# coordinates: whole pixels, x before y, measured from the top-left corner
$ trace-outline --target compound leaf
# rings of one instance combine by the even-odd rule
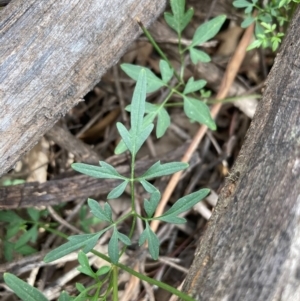
[[[173,15],[170,13],[166,12],[164,15],[166,21],[169,26],[173,29],[180,35],[184,28],[187,26],[191,19],[193,15],[194,11],[192,8],[188,9],[187,12],[184,12],[185,8],[185,0],[171,0],[170,2]]]
[[[153,124],[144,125],[145,104],[146,92],[146,82],[147,84],[146,72],[147,70],[142,68],[138,77],[137,83],[135,88],[131,106],[130,108],[131,112],[131,128],[129,132],[122,123],[117,123],[117,127],[120,134],[128,150],[131,152],[132,156],[135,156],[138,151],[150,134],[153,128]],[[121,150],[117,148],[118,153]]]

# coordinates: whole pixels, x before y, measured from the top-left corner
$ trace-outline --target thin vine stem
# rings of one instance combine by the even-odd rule
[[[118,268],[115,264],[112,269],[113,271],[112,275],[113,281],[113,301],[118,301]]]
[[[165,54],[160,48],[156,42],[153,38],[149,31],[146,29],[142,22],[138,19],[136,19],[136,20],[143,32],[146,36],[149,41],[153,46],[160,56],[169,64],[170,68],[174,69],[170,61],[169,60]],[[179,74],[174,70],[174,74],[177,79],[181,84],[182,82],[182,80]]]
[[[120,263],[116,263],[115,266],[120,268],[132,275],[135,276],[143,281],[145,281],[149,283],[150,284],[155,285],[177,296],[183,300],[186,301],[196,301],[195,299],[169,285],[152,278],[149,277],[137,272],[134,270]],[[102,259],[110,263],[111,263],[111,261],[109,257],[95,250],[90,251],[95,255],[99,256]]]
[[[130,231],[128,237],[131,239],[133,235],[136,223],[137,213],[136,215],[135,204],[135,171],[135,156],[136,155],[132,154],[131,159],[131,171],[130,182],[131,200],[131,212],[129,213],[133,218]],[[124,245],[120,253],[120,257],[123,255],[127,248],[127,247],[128,246]]]

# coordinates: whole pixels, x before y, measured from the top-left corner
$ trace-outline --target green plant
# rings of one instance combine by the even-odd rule
[[[147,115],[144,120],[144,125],[152,123],[157,117],[156,132],[157,139],[162,137],[170,124],[170,117],[165,107],[182,106],[186,115],[192,122],[196,121],[205,125],[212,130],[216,130],[216,125],[210,114],[209,108],[206,103],[207,99],[210,95],[209,91],[203,90],[206,84],[206,80],[195,80],[192,76],[186,83],[184,80],[184,55],[189,54],[194,65],[200,62],[209,62],[211,57],[197,47],[212,38],[218,33],[226,18],[223,14],[205,23],[197,28],[190,45],[184,48],[181,43],[181,34],[193,15],[193,8],[184,13],[185,0],[172,0],[171,5],[173,14],[169,13],[165,13],[165,19],[169,26],[176,31],[178,38],[178,48],[181,66],[179,74],[173,67],[167,57],[153,39],[148,31],[144,27],[140,21],[139,23],[142,29],[155,48],[162,58],[159,64],[162,79],[155,75],[150,69],[146,69],[147,87],[147,93],[155,92],[163,87],[168,88],[170,92],[164,100],[159,104],[154,104],[146,102],[145,108]],[[140,71],[144,67],[130,64],[122,64],[121,68],[131,78],[136,81]],[[116,147],[116,153],[119,154],[127,150],[123,141]],[[171,87],[169,84],[174,75],[178,82],[175,87]],[[182,102],[173,102],[171,99],[175,94],[182,99]],[[131,111],[131,106],[127,106],[127,110]]]
[[[145,229],[140,236],[139,245],[143,245],[147,240],[151,257],[156,260],[159,255],[159,241],[156,235],[149,226],[149,222],[154,219],[172,223],[184,223],[185,219],[178,215],[188,210],[202,199],[209,193],[209,189],[203,189],[179,199],[172,207],[159,217],[152,217],[160,199],[160,192],[148,180],[171,174],[186,168],[187,164],[179,162],[161,164],[159,161],[151,166],[146,172],[139,176],[135,176],[135,159],[138,151],[150,134],[153,128],[153,123],[145,125],[144,121],[146,89],[146,71],[142,69],[139,76],[132,100],[131,119],[131,128],[129,132],[122,123],[117,123],[117,127],[124,142],[131,155],[131,170],[130,177],[123,176],[112,166],[104,162],[100,162],[100,166],[95,166],[79,163],[72,164],[74,169],[84,174],[103,179],[118,179],[121,183],[108,194],[107,199],[118,198],[124,191],[127,185],[130,185],[132,201],[130,212],[113,222],[111,207],[107,201],[102,208],[98,202],[92,199],[88,199],[88,205],[93,215],[102,221],[107,223],[107,227],[97,233],[68,236],[68,242],[48,253],[44,258],[44,262],[50,262],[60,258],[78,249],[82,249],[78,256],[78,260],[80,264],[79,271],[95,279],[95,284],[88,287],[78,284],[79,295],[74,299],[68,296],[69,300],[106,300],[107,295],[112,291],[115,299],[117,295],[117,276],[120,265],[118,261],[120,256],[131,243],[131,237],[135,228],[137,217],[145,223]],[[85,253],[92,251],[98,255],[93,249],[99,238],[107,231],[113,231],[108,246],[109,258],[99,255],[113,265],[109,267],[102,267],[95,273],[90,267]],[[15,281],[16,277],[10,274],[5,274],[5,281],[22,300],[29,300],[29,295],[35,300],[44,300],[40,297],[41,293],[34,289],[26,290],[27,284],[21,280]],[[139,182],[150,195],[149,199],[144,199],[144,208],[146,215],[142,216],[137,213],[135,207],[135,186]],[[127,218],[132,218],[132,225],[130,233],[126,235],[120,232],[117,226]],[[111,284],[101,296],[99,296],[104,280],[109,280]],[[191,298],[175,290],[175,293],[186,300],[192,300]],[[140,279],[149,280],[143,275],[139,275]],[[123,244],[123,248],[119,249],[119,243]],[[160,286],[170,289],[164,284],[160,284]]]
[[[51,226],[55,226],[55,224],[49,225],[45,223],[40,221],[41,217],[46,216],[48,211],[44,210],[40,211],[33,208],[28,208],[26,211],[28,218],[22,217],[15,212],[11,210],[4,211],[0,211],[0,222],[4,223],[5,236],[0,240],[2,240],[4,256],[7,261],[11,261],[13,259],[14,253],[24,255],[29,255],[34,253],[38,251],[31,245],[36,242],[38,235],[38,231],[39,227],[48,228]]]
[[[260,1],[264,3],[260,5],[258,0],[237,0],[232,3],[237,8],[244,8],[246,17],[241,25],[244,29],[255,22],[255,32],[256,40],[248,47],[249,51],[251,49],[260,47],[265,48],[271,47],[273,51],[276,51],[280,44],[288,25],[295,10],[296,5],[300,3],[300,0],[278,0]],[[257,9],[257,14],[253,16],[253,10]]]
[[[80,272],[92,278],[94,283],[87,287],[79,283],[75,286],[79,292],[76,297],[71,297],[65,291],[60,295],[59,300],[71,300],[75,301],[84,300],[106,300],[111,293],[113,300],[118,300],[118,288],[117,281],[119,269],[122,269],[143,280],[167,290],[185,300],[195,300],[185,294],[165,284],[137,272],[123,265],[119,261],[120,257],[131,243],[131,239],[134,232],[137,219],[141,220],[144,224],[144,229],[140,236],[139,241],[140,246],[147,244],[150,255],[155,261],[159,257],[159,239],[150,227],[150,223],[153,219],[169,223],[180,224],[186,221],[180,214],[190,209],[209,194],[209,189],[202,189],[179,199],[165,212],[160,216],[155,217],[154,214],[161,198],[160,191],[149,181],[155,178],[173,174],[188,167],[186,163],[178,162],[162,163],[158,161],[141,175],[136,175],[135,168],[136,156],[139,150],[151,133],[154,127],[153,121],[157,117],[156,134],[158,138],[163,136],[170,123],[170,118],[166,108],[172,106],[183,106],[185,113],[190,120],[199,122],[214,130],[216,126],[210,114],[209,109],[205,102],[209,95],[208,91],[203,90],[206,84],[204,80],[196,80],[192,77],[185,82],[183,75],[184,69],[184,55],[188,54],[195,65],[198,61],[207,62],[211,59],[207,54],[198,48],[199,45],[214,37],[221,27],[226,17],[219,16],[200,26],[195,33],[190,46],[184,48],[181,43],[181,33],[193,16],[193,9],[185,10],[185,0],[171,0],[172,14],[165,13],[166,22],[177,32],[179,44],[178,48],[181,64],[179,72],[175,70],[166,56],[140,22],[142,29],[163,59],[160,62],[161,79],[149,69],[139,66],[123,64],[122,68],[136,83],[131,105],[126,108],[130,113],[130,130],[121,123],[117,123],[117,128],[122,139],[114,153],[129,152],[131,157],[130,176],[121,175],[113,166],[100,160],[100,166],[95,166],[79,163],[72,164],[73,169],[84,174],[97,178],[118,180],[119,184],[111,190],[107,197],[108,200],[120,197],[128,185],[130,186],[131,200],[131,208],[130,212],[113,221],[111,205],[107,202],[102,206],[96,201],[88,198],[88,206],[94,218],[106,224],[105,228],[98,232],[69,236],[66,243],[48,253],[44,258],[44,262],[51,262],[79,249],[78,260],[80,264],[78,268]],[[47,300],[39,291],[11,274],[7,273],[3,277],[7,285],[23,300]],[[169,89],[169,94],[161,104],[146,103],[146,95],[163,87]],[[136,210],[135,190],[137,185],[141,185],[149,196],[144,202],[144,214],[139,214]],[[108,256],[100,253],[94,249],[100,237],[109,230],[112,234],[108,246]],[[96,271],[91,268],[86,253],[92,252],[109,263]],[[131,220],[131,228],[129,233],[121,233],[118,227],[124,220]],[[183,102],[177,103],[171,102],[171,97],[175,94],[181,98]],[[175,77],[178,81],[174,88],[169,85],[170,80]],[[81,215],[85,216],[86,210],[84,209]],[[84,224],[85,228],[89,224]],[[106,286],[102,285],[108,282]],[[61,233],[62,237],[66,236]]]

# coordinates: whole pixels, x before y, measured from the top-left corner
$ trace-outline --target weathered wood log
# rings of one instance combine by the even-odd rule
[[[197,300],[210,301],[296,301],[300,299],[300,112],[300,8],[299,6],[267,81],[263,99],[258,108],[237,161],[234,166],[232,176],[221,193],[218,204],[200,242],[195,258],[184,286],[184,291],[189,293]]]
[[[75,137],[66,129],[56,124],[56,125],[47,132],[46,137],[54,142],[62,148],[66,150],[74,155],[76,160],[77,161],[90,164],[98,164],[100,157],[91,147]],[[1,198],[0,201],[1,203]]]
[[[44,183],[32,182],[17,185],[0,187],[0,209],[11,209],[41,206],[51,206],[60,204],[64,202],[68,202],[77,199],[86,199],[89,197],[93,197],[107,194],[120,183],[118,180],[108,180],[93,178],[88,176],[77,174],[73,175],[65,175],[63,178],[50,180]],[[186,143],[177,149],[166,154],[160,158],[161,162],[179,161],[188,147],[188,143]],[[142,174],[153,164],[158,161],[156,159],[136,161],[136,170],[137,174]],[[119,173],[124,174],[129,173],[130,170],[128,164],[121,166],[115,166]],[[194,162],[198,160],[196,153],[193,160]],[[107,161],[113,163],[108,157]]]
[[[116,63],[129,45],[141,32],[135,18],[139,17],[146,26],[157,17],[165,6],[166,0],[108,0],[104,1],[86,0],[77,1],[57,0],[42,1],[38,0],[14,0],[0,12],[0,176],[9,170],[22,155],[33,147],[44,133],[53,126],[56,121],[78,103],[89,90],[98,82],[105,71],[111,66]]]

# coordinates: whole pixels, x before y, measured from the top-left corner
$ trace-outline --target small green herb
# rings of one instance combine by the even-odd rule
[[[28,208],[26,211],[28,218],[22,218],[15,212],[11,210],[0,211],[0,222],[4,222],[6,233],[3,238],[4,254],[6,260],[9,261],[13,260],[14,254],[29,255],[34,253],[38,251],[33,247],[37,239],[39,227],[45,227],[45,223],[39,221],[45,214],[44,210],[40,211],[33,208]]]
[[[295,10],[296,5],[300,3],[300,0],[277,0],[263,1],[262,5],[259,4],[258,0],[237,0],[233,2],[233,6],[237,8],[243,8],[245,13],[245,18],[241,25],[241,27],[245,28],[249,26],[253,23],[255,23],[255,33],[256,39],[249,45],[248,50],[261,47],[266,48],[270,47],[273,51],[277,50],[284,36],[284,33],[288,25]],[[255,9],[257,12],[256,16],[251,15]]]

